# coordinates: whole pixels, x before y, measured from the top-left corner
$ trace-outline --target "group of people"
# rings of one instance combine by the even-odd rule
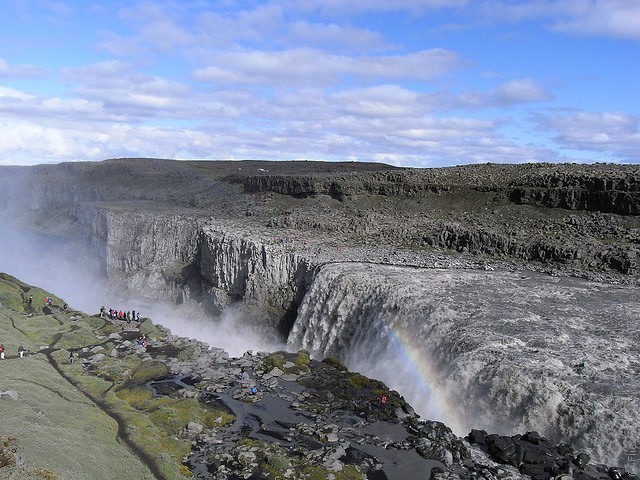
[[[0,344],[0,360],[6,359],[5,358],[5,348],[3,344]],[[25,349],[21,344],[18,348],[18,353],[20,358],[22,358],[23,357],[26,350]]]
[[[103,318],[107,317],[111,320],[115,320],[126,321],[130,322],[133,321],[140,322],[141,318],[140,313],[134,310],[130,311],[126,311],[115,309],[109,308],[108,310],[103,306],[101,306],[100,311],[100,316]]]

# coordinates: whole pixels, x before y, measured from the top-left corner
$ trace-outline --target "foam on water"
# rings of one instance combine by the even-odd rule
[[[381,380],[400,392],[422,417],[443,421],[461,436],[473,427],[501,433],[515,433],[534,429],[554,439],[564,439],[589,452],[594,459],[611,464],[624,464],[625,452],[636,451],[640,433],[640,337],[638,289],[524,273],[416,269],[363,264],[331,264],[319,269],[301,305],[286,347],[292,350],[305,347],[318,357],[337,353],[351,369]],[[276,350],[283,347],[276,339],[243,323],[239,313],[230,308],[216,323],[197,306],[186,304],[179,307],[161,301],[127,297],[105,289],[103,266],[89,255],[46,236],[36,238],[5,232],[0,240],[0,269],[32,284],[40,286],[65,299],[73,307],[94,314],[101,304],[116,308],[135,309],[172,330],[174,334],[202,340],[238,356],[248,350]]]
[[[472,427],[507,434],[536,430],[551,438],[572,442],[576,447],[587,450],[595,459],[612,464],[625,463],[625,452],[636,448],[640,432],[639,327],[640,305],[635,288],[593,283],[577,279],[563,279],[530,273],[435,270],[348,264],[322,267],[301,305],[298,318],[289,339],[290,348],[307,348],[318,356],[338,354],[350,368],[379,379],[401,392],[421,416],[444,421],[462,436]]]

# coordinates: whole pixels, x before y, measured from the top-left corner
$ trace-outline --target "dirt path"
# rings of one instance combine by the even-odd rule
[[[82,480],[88,478],[137,478],[147,480],[165,480],[156,463],[133,443],[127,433],[126,423],[110,409],[105,401],[94,397],[71,376],[65,373],[56,356],[62,349],[54,346],[61,336],[56,334],[54,344],[44,349],[41,341],[29,327],[38,321],[44,330],[53,324],[58,328],[65,322],[50,316],[35,316],[29,319],[24,315],[0,306],[0,330],[7,355],[4,360],[0,360],[1,392],[13,392],[0,398],[0,436],[6,439],[13,438],[19,445],[12,463],[0,467],[0,479],[18,479],[45,478],[72,480]],[[28,350],[23,358],[16,353],[20,344]]]
[[[167,480],[167,477],[163,475],[152,457],[147,454],[134,443],[127,432],[127,426],[126,421],[116,414],[106,401],[96,397],[85,390],[73,377],[66,375],[52,354],[57,350],[55,349],[48,349],[44,353],[52,367],[57,371],[59,375],[72,385],[82,394],[116,422],[118,427],[117,432],[117,436],[149,469],[158,480]]]

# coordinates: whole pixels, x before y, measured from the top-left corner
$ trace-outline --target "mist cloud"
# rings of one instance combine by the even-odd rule
[[[81,244],[59,239],[51,235],[39,234],[25,230],[3,228],[0,238],[0,272],[5,272],[31,285],[42,288],[67,302],[70,309],[79,310],[91,315],[98,313],[101,306],[127,311],[136,310],[145,318],[149,318],[155,323],[170,329],[173,334],[202,341],[213,347],[222,348],[232,356],[240,356],[249,350],[258,351],[275,351],[285,347],[275,332],[261,330],[243,319],[240,313],[231,308],[224,312],[220,319],[215,320],[194,303],[177,305],[165,300],[140,297],[119,289],[108,282],[104,275],[104,266],[99,258]],[[0,222],[3,226],[7,225],[6,219]]]

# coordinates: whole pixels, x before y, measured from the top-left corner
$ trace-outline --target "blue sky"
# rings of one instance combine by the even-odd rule
[[[385,162],[396,165],[424,167],[490,162],[515,163],[536,161],[640,163],[640,0],[431,0],[127,1],[1,0],[0,17],[0,164],[29,164],[139,156],[188,159],[348,160]]]

